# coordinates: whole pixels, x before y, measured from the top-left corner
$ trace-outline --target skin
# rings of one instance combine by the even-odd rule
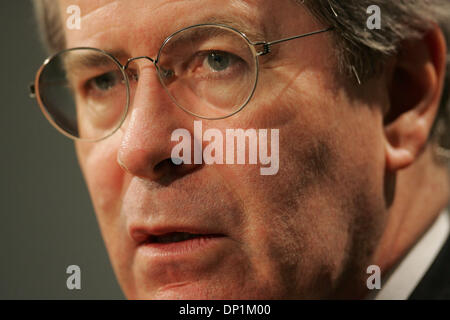
[[[376,263],[386,272],[423,233],[448,201],[446,171],[436,164],[426,143],[438,106],[443,84],[445,45],[440,31],[437,27],[424,38],[405,44],[402,59],[392,58],[380,76],[367,81],[361,86],[337,73],[331,32],[278,45],[269,57],[261,57],[261,72],[255,97],[243,111],[228,119],[217,121],[203,120],[203,130],[215,127],[224,133],[226,128],[276,128],[280,130],[280,169],[276,176],[261,176],[257,165],[173,165],[169,161],[174,143],[169,140],[174,129],[185,128],[192,131],[194,118],[176,107],[167,96],[158,80],[154,66],[147,61],[138,60],[139,80],[127,118],[121,128],[110,138],[96,143],[76,142],[76,148],[80,164],[91,196],[104,240],[116,275],[127,299],[230,299],[360,298],[365,295],[366,267]],[[108,50],[124,50],[130,58],[145,55],[155,57],[163,38],[183,27],[203,22],[219,15],[223,20],[240,23],[271,40],[324,28],[304,8],[289,1],[220,1],[210,0],[172,1],[164,0],[102,1],[80,0],[82,30],[65,30],[67,47],[90,46]],[[152,264],[135,240],[140,227],[156,224],[189,224],[227,235],[218,246],[194,258]],[[64,19],[70,1],[60,1],[61,14]],[[386,114],[396,111],[400,116],[385,124]],[[408,81],[399,81],[398,74],[408,74]],[[413,97],[403,94],[412,89],[418,94]],[[411,183],[418,187],[411,191]]]

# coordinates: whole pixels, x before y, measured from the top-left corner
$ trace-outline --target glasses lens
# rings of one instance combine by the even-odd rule
[[[256,85],[257,73],[257,63],[256,58],[247,40],[239,33],[227,27],[206,25],[189,28],[175,34],[163,45],[158,60],[158,67],[161,80],[166,90],[175,103],[185,110],[197,116],[209,119],[216,119],[230,116],[244,107],[252,96]]]
[[[127,112],[129,95],[126,76],[118,63],[107,54],[95,49],[69,49],[58,54],[51,59],[41,71],[38,81],[38,94],[44,112],[52,123],[65,134],[71,137],[86,140],[100,140],[114,133],[120,126]]]

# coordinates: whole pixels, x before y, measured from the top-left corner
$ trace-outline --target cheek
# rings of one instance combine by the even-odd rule
[[[93,144],[88,144],[77,142],[77,153],[82,171],[89,190],[90,196],[93,203],[99,225],[114,271],[123,290],[127,295],[134,295],[135,291],[133,275],[130,272],[133,261],[132,257],[133,249],[132,243],[125,232],[125,223],[120,214],[123,191],[127,188],[124,184],[126,175],[122,168],[117,164],[117,152],[121,139],[119,132],[104,141]]]
[[[278,282],[286,284],[292,283],[303,284],[306,289],[310,283],[302,279],[315,279],[325,293],[337,280],[350,256],[362,257],[360,252],[370,252],[371,241],[377,236],[374,226],[381,223],[375,219],[382,203],[383,150],[379,115],[364,105],[353,105],[342,91],[320,86],[312,88],[304,84],[272,99],[255,98],[256,109],[262,113],[252,114],[253,108],[248,108],[248,121],[256,127],[280,128],[280,167],[277,175],[265,177],[259,175],[258,171],[235,167],[226,172],[228,180],[238,192],[245,203],[247,218],[245,241],[248,245],[247,250],[259,277],[279,275]],[[361,247],[351,248],[351,240],[356,237],[360,238]],[[359,263],[364,263],[369,257],[365,256]],[[263,117],[266,113],[277,117]],[[359,230],[358,235],[352,230]]]
[[[120,140],[116,135],[104,141],[98,142],[94,144],[84,143],[77,143],[77,153],[82,171],[87,184],[92,202],[101,224],[103,218],[110,220],[117,216],[116,212],[120,209],[120,202],[124,179],[125,174],[117,162],[117,152]]]

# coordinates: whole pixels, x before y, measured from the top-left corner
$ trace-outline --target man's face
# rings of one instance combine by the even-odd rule
[[[175,165],[170,162],[171,152],[176,142],[171,141],[171,133],[180,127],[193,131],[194,118],[172,103],[158,80],[155,68],[148,60],[139,60],[139,81],[125,123],[112,137],[97,143],[77,142],[76,146],[80,164],[89,189],[104,239],[118,280],[128,298],[164,299],[180,298],[193,299],[248,298],[253,299],[326,297],[362,276],[363,268],[367,267],[384,221],[384,160],[383,130],[381,110],[387,99],[380,83],[372,81],[354,93],[337,74],[331,32],[275,45],[271,54],[260,58],[260,74],[255,96],[241,112],[227,119],[217,121],[202,120],[203,129],[216,128],[222,131],[231,128],[279,129],[279,172],[275,175],[262,176],[258,165]],[[67,47],[89,46],[111,51],[125,51],[129,57],[146,56],[155,57],[163,40],[178,29],[214,19],[239,25],[265,37],[251,40],[273,40],[323,29],[304,8],[288,0],[221,1],[211,0],[172,1],[168,0],[99,1],[81,0],[80,4],[82,17],[80,30],[66,30]],[[152,238],[174,232],[215,235],[178,243],[154,244]],[[70,1],[61,1],[61,14],[65,22]],[[362,281],[349,286],[365,286]]]

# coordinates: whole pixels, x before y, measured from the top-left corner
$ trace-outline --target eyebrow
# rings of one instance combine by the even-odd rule
[[[86,49],[86,52],[74,55],[71,55],[69,51],[67,56],[63,60],[66,70],[74,71],[83,68],[87,69],[88,68],[99,67],[106,66],[114,64],[113,59],[98,51]],[[127,59],[128,55],[124,50],[118,49],[119,50],[104,51],[111,55],[120,62],[123,59]]]

